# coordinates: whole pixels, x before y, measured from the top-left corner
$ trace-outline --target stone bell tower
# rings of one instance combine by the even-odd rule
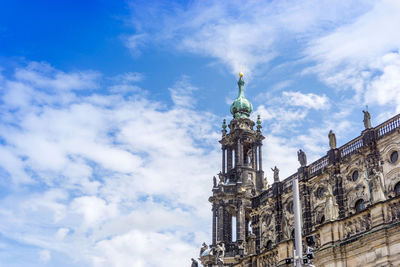
[[[222,137],[220,141],[222,154],[222,169],[219,175],[219,183],[214,177],[213,194],[209,199],[212,204],[213,217],[212,228],[212,243],[211,247],[215,248],[219,244],[223,244],[224,250],[225,265],[229,257],[234,257],[237,255],[243,255],[243,248],[257,233],[251,233],[250,227],[251,219],[250,214],[252,197],[259,194],[265,188],[264,179],[264,173],[262,167],[262,141],[264,138],[261,132],[261,122],[259,116],[256,123],[249,118],[253,109],[252,104],[244,97],[244,86],[243,73],[240,73],[238,84],[239,89],[238,96],[232,104],[230,110],[233,116],[233,118],[227,127],[225,119],[222,126]],[[204,266],[214,266],[210,263],[205,262],[201,259]]]

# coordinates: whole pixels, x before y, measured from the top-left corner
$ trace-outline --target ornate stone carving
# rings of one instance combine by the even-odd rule
[[[218,261],[223,263],[223,259],[225,256],[225,246],[223,242],[221,242],[217,244],[216,249],[216,253],[217,263]]]
[[[208,245],[204,242],[202,245],[201,249],[200,250],[200,255],[199,253],[200,257],[201,257],[205,250],[206,251],[208,249]]]

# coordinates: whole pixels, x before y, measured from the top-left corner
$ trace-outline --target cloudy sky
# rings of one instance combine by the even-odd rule
[[[374,126],[400,112],[400,2],[396,0],[352,1],[348,0],[258,1],[107,1],[103,0],[81,1],[16,1],[1,1],[0,8],[0,266],[136,266],[140,267],[189,266],[191,257],[197,257],[201,242],[210,242],[211,212],[207,199],[211,193],[212,177],[220,171],[219,141],[222,120],[231,118],[228,107],[237,95],[237,72],[245,72],[246,96],[254,105],[253,119],[259,113],[263,121],[263,132],[266,137],[263,148],[265,173],[271,181],[270,167],[277,165],[283,179],[295,172],[298,166],[296,152],[300,147],[306,152],[310,163],[324,155],[328,149],[328,132],[332,128],[337,136],[339,146],[358,136],[363,129],[362,112],[367,104]]]

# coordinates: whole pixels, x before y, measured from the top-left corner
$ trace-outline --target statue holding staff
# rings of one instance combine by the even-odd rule
[[[276,165],[273,169],[272,167],[271,169],[273,172],[274,178],[274,182],[278,182],[279,180],[279,170]]]
[[[367,105],[367,110],[363,110],[364,116],[363,122],[365,127],[365,129],[367,129],[372,128],[371,123],[371,116],[369,112],[368,111],[368,107]]]

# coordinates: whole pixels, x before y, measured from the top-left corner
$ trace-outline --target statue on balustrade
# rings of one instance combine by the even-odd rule
[[[338,205],[335,200],[332,190],[331,186],[329,185],[327,186],[327,190],[325,193],[325,207],[324,212],[325,220],[328,221],[333,221],[337,219],[338,219],[339,214],[339,210]]]
[[[372,128],[371,123],[371,116],[369,112],[367,111],[369,110],[364,111],[363,109],[364,117],[363,122],[366,130],[367,129]]]
[[[273,169],[272,167],[271,169],[273,172],[274,182],[279,182],[279,170],[276,165]]]
[[[194,259],[193,258],[191,259],[192,261],[191,267],[198,267],[198,262]]]
[[[384,180],[382,172],[381,172],[374,169],[372,170],[372,174],[369,178],[367,175],[367,181],[371,184],[372,188],[371,190],[372,192],[373,201],[375,202],[387,200],[384,192],[385,191],[384,187]]]
[[[305,167],[307,164],[307,158],[305,152],[300,149],[297,153],[298,157],[298,160],[301,166],[301,167]]]
[[[335,132],[334,134],[332,130],[331,129],[328,135],[329,139],[329,145],[331,149],[336,149],[337,145],[336,144],[336,137]]]

